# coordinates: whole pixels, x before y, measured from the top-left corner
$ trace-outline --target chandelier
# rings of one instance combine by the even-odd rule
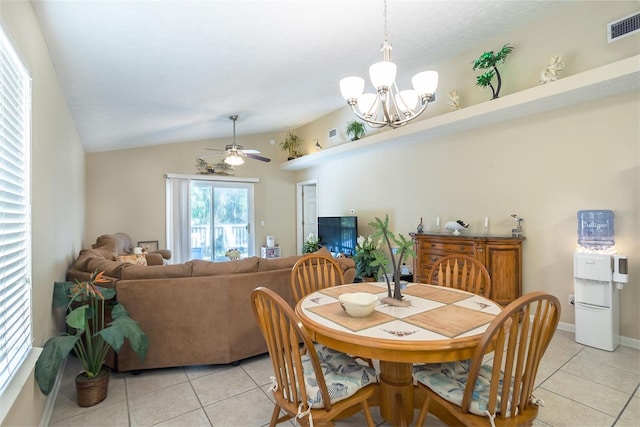
[[[404,90],[400,91],[395,82],[397,67],[391,60],[392,44],[388,41],[387,20],[387,1],[384,0],[384,41],[382,45],[383,61],[373,64],[369,69],[370,80],[378,93],[363,93],[365,82],[363,78],[354,76],[344,78],[339,82],[342,95],[356,116],[364,121],[371,127],[378,128],[389,126],[393,128],[399,127],[414,119],[424,112],[430,102],[436,99],[434,95],[438,84],[438,73],[434,71],[424,71],[413,76],[412,81],[413,89]]]

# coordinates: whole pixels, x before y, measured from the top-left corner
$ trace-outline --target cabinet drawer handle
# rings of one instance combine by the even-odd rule
[[[465,246],[464,245],[460,245],[459,248],[461,250],[465,250]]]

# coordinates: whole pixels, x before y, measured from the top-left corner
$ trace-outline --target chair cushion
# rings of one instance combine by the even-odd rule
[[[461,361],[418,365],[414,365],[414,378],[448,401],[456,405],[461,406],[471,361],[470,359]],[[494,413],[499,410],[501,400],[499,395],[497,400],[496,407],[493,411],[488,411],[488,398],[492,369],[491,365],[485,364],[481,366],[475,386],[469,410],[471,413],[482,416],[489,416],[488,412]],[[500,387],[502,387],[502,372],[500,378]],[[509,416],[510,408],[505,416]]]
[[[369,384],[377,382],[376,373],[374,369],[360,364],[353,358],[343,353],[318,344],[314,344],[324,375],[331,402],[332,403],[342,400],[353,395],[360,389]],[[323,408],[324,404],[313,369],[312,364],[308,355],[303,355],[302,361],[309,406],[313,408]]]

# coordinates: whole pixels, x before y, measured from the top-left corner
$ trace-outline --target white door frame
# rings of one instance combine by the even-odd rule
[[[303,187],[309,185],[315,185],[316,189],[316,208],[319,204],[319,188],[317,178],[305,181],[299,182],[296,185],[296,216],[297,254],[301,254],[302,252],[305,237],[303,227],[304,216],[303,209]]]

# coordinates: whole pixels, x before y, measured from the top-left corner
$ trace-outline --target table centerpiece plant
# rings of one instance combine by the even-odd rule
[[[384,220],[377,217],[368,225],[374,228],[373,238],[380,238],[387,242],[390,259],[388,260],[382,249],[374,254],[376,258],[371,264],[380,268],[386,280],[389,295],[381,300],[386,304],[398,306],[407,306],[411,304],[404,299],[401,293],[400,278],[401,267],[406,256],[416,257],[413,248],[413,242],[404,237],[402,234],[395,235],[389,228],[389,219],[387,213]],[[389,260],[391,265],[394,285],[394,290],[392,295],[390,279],[387,270]]]
[[[356,275],[365,281],[375,281],[378,275],[380,269],[380,265],[374,265],[376,258],[376,252],[380,252],[381,239],[376,244],[370,235],[366,238],[363,236],[358,236],[355,250],[355,254],[353,258],[356,268]]]
[[[147,335],[142,331],[138,323],[130,317],[124,306],[115,300],[116,292],[115,288],[102,288],[98,284],[110,282],[103,277],[104,273],[95,270],[88,281],[62,282],[54,282],[53,303],[54,308],[65,308],[67,331],[51,338],[46,342],[35,366],[35,378],[42,393],[48,395],[52,390],[55,380],[64,360],[72,350],[80,361],[83,371],[75,378],[78,392],[78,402],[80,406],[93,406],[106,398],[109,371],[103,364],[110,349],[119,352],[126,338],[141,361],[145,358],[149,343]],[[107,376],[104,386],[104,391],[87,402],[80,394],[84,382]],[[109,316],[112,320],[107,323]]]

